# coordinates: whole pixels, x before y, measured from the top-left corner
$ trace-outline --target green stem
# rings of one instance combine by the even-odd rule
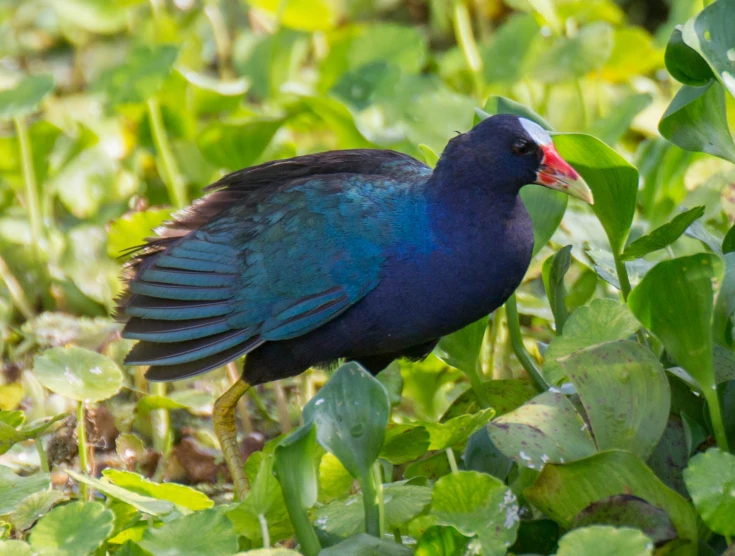
[[[151,420],[153,447],[164,456],[168,455],[171,448],[170,417],[167,409],[156,409],[151,412]],[[159,382],[151,382],[150,386],[151,395],[166,397],[166,384]],[[158,467],[162,470],[162,465]]]
[[[482,374],[479,358],[473,368],[467,368],[465,373],[470,381],[471,387],[476,396],[478,402],[482,409],[490,408],[490,403],[483,385]]]
[[[401,534],[400,529],[394,529],[393,534],[396,544],[402,545],[403,544],[403,540]]]
[[[631,289],[630,281],[625,263],[619,257],[619,255],[614,255],[615,266],[620,284],[623,300],[626,302]]]
[[[310,521],[306,510],[300,504],[298,497],[289,496],[288,492],[284,491],[284,499],[295,534],[295,536],[299,543],[301,552],[306,556],[317,556],[322,549],[313,527]]]
[[[382,483],[380,476],[379,462],[376,462],[373,466],[359,481],[362,489],[363,497],[365,520],[365,532],[378,538],[382,538],[384,526]]]
[[[4,259],[0,255],[0,277],[6,285],[12,300],[19,311],[27,321],[34,317],[34,312],[32,306],[26,297],[22,287],[11,271]]]
[[[50,471],[47,455],[41,438],[39,437],[34,439],[34,443],[38,453],[39,457],[41,470],[45,473],[49,473]]]
[[[153,138],[156,149],[161,159],[164,176],[164,181],[169,193],[170,200],[177,209],[184,208],[188,203],[186,189],[181,175],[164,125],[159,103],[154,96],[147,101],[147,105]]]
[[[77,408],[77,434],[78,450],[81,472],[85,474],[89,474],[88,453],[88,449],[86,435],[86,423],[84,402],[80,401],[79,400]],[[81,499],[86,502],[89,498],[88,486],[84,483],[80,483],[80,489]]]
[[[445,449],[447,457],[448,462],[452,473],[456,473],[459,471],[455,456],[451,447]]]
[[[479,96],[482,92],[482,79],[483,63],[473,34],[470,15],[464,0],[455,0],[453,8],[453,24],[455,36],[473,76],[475,88],[475,93]]]
[[[539,391],[543,392],[548,390],[550,386],[526,350],[523,341],[520,326],[516,297],[514,293],[507,301],[505,305],[507,313],[508,326],[511,343],[514,353],[529,376]]]
[[[260,524],[262,539],[263,537],[263,548],[267,549],[271,547],[270,535],[269,532],[268,525],[266,517],[262,514],[258,514],[258,519]]]
[[[43,222],[40,207],[40,201],[33,162],[32,149],[27,126],[22,117],[14,117],[14,123],[19,143],[24,181],[26,193],[25,198],[29,217],[33,249],[37,262],[43,261],[41,244],[44,240],[43,227]]]
[[[724,425],[720,406],[720,402],[717,390],[710,387],[704,387],[703,393],[708,406],[712,425],[716,442],[719,449],[726,452],[729,451],[726,431]]]

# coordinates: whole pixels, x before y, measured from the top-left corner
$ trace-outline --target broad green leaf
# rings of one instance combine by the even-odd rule
[[[731,536],[735,534],[735,466],[735,456],[715,448],[710,448],[707,452],[698,454],[693,457],[684,471],[684,481],[699,514],[710,529],[718,534]]]
[[[723,253],[726,254],[735,251],[735,225],[733,225],[728,231],[723,239],[722,248]]]
[[[488,426],[489,435],[495,445],[502,453],[520,466],[540,470],[548,463],[561,463],[578,460],[594,454],[597,450],[585,423],[569,400],[562,394],[548,391],[539,395],[519,408],[492,421]]]
[[[622,303],[609,299],[595,299],[587,306],[579,307],[569,318],[565,325],[563,334],[552,339],[545,353],[543,371],[548,380],[555,384],[561,381],[564,376],[564,371],[557,360],[580,349],[611,341],[627,339],[639,329],[640,325],[627,307]]]
[[[469,538],[459,533],[454,527],[442,526],[432,526],[424,532],[417,542],[415,552],[415,556],[450,556],[467,553],[467,549],[470,542]]]
[[[198,146],[207,161],[217,167],[236,170],[253,165],[263,153],[282,124],[284,120],[256,120],[238,123],[212,122],[199,134],[197,141]]]
[[[709,4],[695,17],[689,20],[685,25],[682,33],[684,42],[699,53],[708,63],[722,83],[729,91],[731,95],[735,97],[735,70],[733,66],[733,47],[735,43],[735,19],[733,15],[735,8],[734,0],[718,0]]]
[[[676,530],[666,512],[637,497],[629,495],[616,495],[593,503],[577,515],[574,520],[573,527],[575,529],[592,525],[606,525],[618,527],[628,527],[640,530],[658,546],[677,538]]]
[[[564,283],[564,277],[569,269],[571,262],[571,255],[572,245],[567,245],[545,260],[542,269],[543,282],[555,321],[557,335],[562,334],[564,325],[569,315],[565,304],[566,290]]]
[[[707,85],[714,76],[712,70],[709,66],[706,61],[699,53],[684,42],[682,30],[682,26],[676,26],[672,33],[666,46],[665,59],[666,67],[669,73],[677,80],[686,85],[697,87]]]
[[[628,450],[644,459],[650,455],[665,429],[669,413],[670,393],[667,379],[659,360],[650,350],[638,343],[625,340],[619,340],[577,351],[559,361],[566,375],[575,387],[583,405],[599,450],[616,449]]]
[[[0,516],[8,514],[14,511],[25,498],[37,492],[47,489],[50,483],[50,477],[48,473],[39,473],[26,477],[22,477],[15,474],[10,468],[0,465]]]
[[[118,219],[113,221],[109,226],[107,237],[107,253],[112,259],[127,258],[127,250],[144,244],[146,239],[154,235],[154,230],[164,222],[169,219],[172,213],[171,209],[151,209],[143,211],[127,213]]]
[[[686,150],[707,153],[735,163],[735,144],[727,124],[725,98],[724,90],[720,84],[713,81],[702,87],[683,86],[677,93],[659,123],[659,133],[676,145]]]
[[[479,537],[482,548],[482,554],[493,555],[503,555],[515,540],[520,520],[518,514],[519,507],[516,497],[502,481],[489,475],[472,471],[460,471],[443,477],[436,482],[433,489],[431,513],[436,517],[439,524],[453,526],[463,535]]]
[[[147,551],[158,556],[197,556],[203,554],[233,555],[238,552],[238,543],[237,536],[232,529],[232,525],[222,512],[216,509],[199,511],[166,523],[160,528],[149,527],[138,544]]]
[[[447,455],[443,450],[421,460],[412,463],[406,466],[404,473],[404,478],[409,479],[417,477],[423,477],[432,481],[437,479],[450,473],[451,469],[448,462]]]
[[[613,46],[613,29],[608,23],[598,22],[583,27],[577,34],[570,38],[561,38],[538,57],[532,73],[534,77],[546,83],[554,83],[579,78],[594,70],[601,68],[611,55]]]
[[[436,356],[450,366],[468,373],[475,372],[479,364],[480,351],[487,326],[487,318],[483,318],[449,335],[442,337],[433,352]]]
[[[30,544],[36,550],[43,553],[50,553],[56,556],[78,556],[82,554],[87,554],[96,550],[113,530],[114,513],[98,502],[83,502],[77,501],[56,508],[41,518],[31,532],[30,537]]]
[[[733,325],[732,318],[735,311],[735,253],[728,253],[723,256],[726,264],[725,270],[715,304],[713,320],[713,327],[714,341],[724,346],[733,347]]]
[[[605,81],[620,82],[626,82],[634,76],[641,74],[645,75],[662,66],[662,53],[647,30],[637,26],[627,25],[614,28],[614,42],[612,51],[604,66],[599,72],[599,76]],[[627,129],[630,123],[627,112],[622,119]],[[607,142],[607,138],[601,137]]]
[[[541,38],[539,25],[533,16],[524,14],[518,14],[509,16],[501,26],[496,29],[489,44],[480,48],[480,53],[483,60],[483,70],[484,78],[487,83],[513,83],[523,77],[528,62],[531,57],[533,47],[536,41]]]
[[[646,463],[665,484],[683,496],[687,496],[682,473],[687,464],[689,456],[683,419],[673,414],[679,411],[672,402],[671,412],[666,428],[658,443]],[[672,397],[677,398],[673,387]]]
[[[703,216],[705,207],[699,206],[693,208],[678,215],[670,222],[654,230],[648,234],[634,241],[626,247],[621,257],[622,260],[631,260],[643,257],[648,254],[657,250],[662,249],[675,242],[686,230],[693,222]]]
[[[612,107],[609,114],[606,117],[599,119],[592,123],[588,130],[590,134],[602,140],[609,145],[613,145],[618,142],[629,129],[635,117],[648,106],[651,104],[652,98],[649,94],[644,93],[630,95]]]
[[[358,364],[353,362],[345,364],[338,369],[323,388],[304,406],[303,415],[304,423],[315,423],[317,431],[317,442],[327,450],[335,455],[354,477],[365,477],[378,457],[383,444],[390,406],[385,388],[374,377]]]
[[[54,417],[41,419],[25,425],[18,429],[5,423],[0,420],[0,455],[5,453],[14,445],[19,442],[36,438],[40,436],[52,425],[58,421],[65,418],[67,415],[62,413]]]
[[[109,497],[111,497],[126,503],[134,507],[140,511],[155,516],[164,515],[174,510],[174,504],[166,500],[161,500],[148,496],[142,495],[130,490],[115,485],[105,480],[96,479],[70,469],[66,471],[72,478],[79,482],[84,483],[90,486]]]
[[[45,351],[34,358],[34,374],[41,384],[53,392],[75,400],[86,402],[98,402],[112,397],[120,390],[123,380],[122,374],[118,366],[110,359],[98,353],[82,348],[72,346],[64,348],[53,348]]]
[[[507,477],[513,465],[513,461],[502,453],[495,445],[489,435],[488,427],[483,427],[474,433],[467,442],[464,453],[462,458],[465,465],[465,470],[471,470],[486,473],[504,481]]]
[[[594,554],[598,556],[618,556],[622,554],[629,556],[652,556],[654,546],[650,538],[637,529],[626,527],[619,528],[610,526],[595,525],[568,532],[559,541],[559,548],[556,556],[576,556],[580,554]]]
[[[703,253],[661,262],[654,267],[632,291],[628,300],[629,307],[640,322],[660,339],[672,359],[692,375],[703,390],[712,389],[714,385],[712,324],[713,316],[713,279],[720,280],[723,270],[722,260],[714,255]]]
[[[325,503],[338,498],[343,498],[348,495],[354,482],[354,477],[349,473],[335,456],[327,452],[322,457],[319,463],[319,477],[318,481],[319,489],[319,501]]]
[[[105,92],[110,103],[114,105],[123,104],[143,103],[158,93],[171,72],[179,51],[177,47],[172,45],[159,45],[154,47],[140,46],[133,49],[126,57],[124,63],[105,71],[99,78],[94,87],[97,91]]]
[[[441,450],[464,442],[477,430],[488,422],[495,415],[495,411],[491,407],[468,415],[461,415],[439,423],[435,423],[425,422],[420,424],[429,432],[431,440],[429,450]]]
[[[49,74],[39,74],[41,75],[27,76],[23,78],[11,89],[0,91],[0,120],[6,120],[18,117],[22,117],[34,113],[38,108],[43,99],[53,91],[55,86],[55,82],[53,76]]]
[[[319,556],[410,556],[414,553],[410,548],[387,540],[382,540],[370,535],[361,533],[348,538],[336,545],[326,548],[319,552]]]
[[[535,396],[537,391],[533,384],[528,380],[508,379],[489,380],[482,384],[491,407],[495,410],[495,416],[504,414],[518,407]],[[468,389],[454,401],[441,418],[442,422],[464,415],[478,413],[481,409],[473,389]]]
[[[215,504],[204,493],[183,485],[171,483],[158,483],[150,481],[135,473],[114,469],[107,469],[103,471],[103,476],[118,486],[145,496],[149,496],[161,500],[167,500],[181,507],[192,511],[196,511],[211,508]]]
[[[592,208],[607,234],[613,253],[620,253],[628,236],[635,210],[639,176],[638,171],[617,153],[598,139],[589,135],[573,133],[563,133],[554,136],[554,143],[559,153],[584,179],[594,195],[595,203]]]
[[[562,192],[535,185],[531,185],[521,189],[520,196],[532,220],[534,235],[534,242],[533,255],[537,254],[549,241],[558,227],[562,220],[568,204],[569,196]]]
[[[337,4],[326,0],[247,0],[248,4],[261,9],[275,16],[284,26],[301,31],[323,31],[332,28],[336,23],[338,15]]]
[[[577,515],[591,504],[615,495],[626,494],[633,495],[666,512],[674,525],[680,538],[696,542],[697,537],[696,516],[685,499],[664,485],[644,463],[631,453],[615,450],[600,453],[578,461],[561,465],[555,464],[546,465],[532,486],[524,491],[525,497],[538,509],[559,523],[562,527],[569,528]]]
[[[384,485],[384,500],[385,526],[386,530],[391,531],[401,527],[421,513],[428,507],[432,499],[432,488],[411,483],[419,479],[415,479],[409,483],[403,482]],[[314,525],[323,530],[342,537],[353,535],[364,530],[364,507],[361,492],[344,499],[334,501],[318,508],[315,513]]]
[[[23,531],[30,528],[35,522],[47,513],[58,502],[64,499],[64,494],[56,490],[44,490],[30,495],[23,499],[18,505],[15,510],[10,516],[10,521],[15,529],[19,531]]]
[[[524,105],[506,97],[500,96],[490,96],[486,102],[483,110],[475,110],[479,121],[493,115],[500,114],[510,114],[528,119],[536,123],[546,130],[551,131],[553,130],[550,124],[539,115],[531,109]]]
[[[73,42],[76,34],[84,36],[84,32],[111,35],[127,29],[128,23],[128,8],[137,1],[132,0],[109,2],[105,0],[58,0],[51,5],[56,9],[57,16],[63,23],[63,27],[70,26],[68,33]],[[84,44],[84,39],[79,36],[79,40]]]
[[[430,435],[424,426],[406,425],[389,425],[387,429],[384,443],[380,455],[381,459],[385,459],[395,465],[403,464],[417,459],[425,454],[429,448],[430,442]]]
[[[34,552],[29,544],[25,542],[16,540],[0,540],[0,556],[33,556]]]

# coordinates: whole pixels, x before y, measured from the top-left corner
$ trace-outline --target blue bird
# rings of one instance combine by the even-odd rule
[[[206,372],[247,354],[242,378],[215,403],[214,424],[238,493],[244,492],[245,482],[235,438],[234,404],[250,386],[300,374],[311,366],[344,358],[355,360],[376,374],[398,357],[420,359],[429,354],[441,336],[451,333],[500,307],[519,285],[530,263],[534,240],[531,221],[518,193],[523,185],[537,183],[592,202],[591,192],[579,175],[558,155],[547,132],[531,121],[508,115],[492,116],[449,142],[434,170],[411,157],[389,150],[362,149],[327,152],[271,162],[231,173],[209,187],[210,193],[179,214],[135,254],[129,270],[128,290],[118,310],[125,319],[124,338],[140,340],[126,357],[127,365],[150,365],[146,375],[152,381],[175,380]]]

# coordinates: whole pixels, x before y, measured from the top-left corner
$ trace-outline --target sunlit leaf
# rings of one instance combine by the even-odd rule
[[[150,481],[135,473],[114,469],[103,470],[103,476],[118,486],[145,496],[149,496],[161,500],[167,500],[179,506],[189,510],[196,511],[213,507],[214,503],[204,493],[183,485],[168,483],[158,483]]]
[[[259,120],[240,123],[232,123],[214,122],[209,125],[200,133],[197,143],[205,159],[216,167],[236,170],[250,166],[258,160],[283,122],[282,120]]]
[[[610,526],[594,525],[572,531],[564,535],[559,541],[559,549],[556,556],[575,556],[581,553],[588,553],[600,556],[613,556],[624,554],[631,556],[653,556],[653,545],[651,539],[638,530],[628,527],[617,528]]]
[[[462,415],[453,418],[439,423],[433,423],[427,422],[421,423],[428,431],[430,435],[431,441],[429,448],[432,450],[441,450],[464,442],[477,430],[484,425],[495,415],[495,411],[491,407],[480,411],[474,414]]]
[[[533,70],[533,75],[542,81],[550,83],[563,81],[581,77],[594,70],[602,67],[611,55],[613,46],[613,29],[608,23],[598,22],[583,27],[577,34],[570,38],[561,38],[538,57]]]
[[[175,505],[167,500],[161,500],[148,496],[139,494],[133,491],[115,485],[106,480],[99,480],[70,469],[66,472],[76,481],[87,484],[105,495],[116,499],[126,503],[145,513],[155,516],[163,515],[172,512]]]
[[[469,543],[470,539],[457,531],[454,527],[444,526],[431,526],[418,540],[415,552],[415,556],[451,556],[457,554],[465,554]]]
[[[310,31],[327,30],[335,25],[337,18],[336,4],[327,0],[247,0],[248,4],[270,13],[277,17],[284,26],[303,31]]]
[[[170,217],[172,211],[168,209],[151,209],[143,211],[127,213],[118,219],[113,221],[109,226],[107,238],[107,253],[112,258],[117,259],[125,256],[127,250],[144,244],[146,238],[154,236],[154,230]]]

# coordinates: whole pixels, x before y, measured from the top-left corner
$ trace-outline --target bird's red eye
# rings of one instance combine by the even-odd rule
[[[530,141],[524,140],[520,140],[513,145],[512,149],[514,154],[518,156],[523,156],[531,153],[535,151],[536,145]]]

